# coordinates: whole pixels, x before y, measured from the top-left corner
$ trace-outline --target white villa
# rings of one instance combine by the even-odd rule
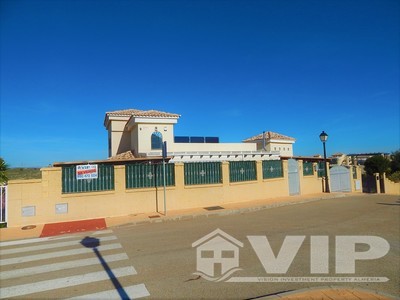
[[[219,138],[215,137],[180,137],[174,135],[174,126],[178,121],[180,114],[163,112],[155,110],[150,110],[146,111],[134,109],[120,110],[107,112],[105,116],[104,125],[108,131],[108,149],[109,157],[115,159],[146,158],[162,156],[162,143],[167,141],[167,150],[172,162],[182,161],[183,162],[191,161],[256,160],[275,160],[280,158],[280,156],[293,156],[293,144],[295,139],[271,132],[255,136],[245,140],[241,143],[219,143]]]

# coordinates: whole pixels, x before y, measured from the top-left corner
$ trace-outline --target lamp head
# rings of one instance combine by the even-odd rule
[[[326,142],[328,138],[328,136],[323,130],[322,132],[319,136],[319,137],[321,141],[322,142]]]

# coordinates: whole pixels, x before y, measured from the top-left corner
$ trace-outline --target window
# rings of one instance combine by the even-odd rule
[[[162,138],[162,134],[160,132],[156,131],[151,135],[151,149],[154,150],[161,150],[162,148],[162,142],[163,142]]]

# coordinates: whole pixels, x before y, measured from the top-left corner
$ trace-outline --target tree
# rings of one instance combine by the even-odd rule
[[[400,150],[396,150],[398,151],[393,152],[391,156],[391,162],[390,166],[391,170],[391,173],[394,173],[400,171]]]
[[[8,166],[5,162],[3,158],[0,157],[0,184],[4,183],[8,181],[8,176],[7,178],[6,172],[8,168]]]
[[[364,164],[365,169],[366,173],[371,175],[375,173],[379,173],[381,175],[390,171],[390,160],[380,155],[376,155],[367,159]]]

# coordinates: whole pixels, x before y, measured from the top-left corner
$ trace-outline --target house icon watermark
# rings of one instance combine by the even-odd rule
[[[239,265],[239,247],[243,247],[243,243],[226,233],[220,229],[217,229],[192,243],[192,247],[196,249],[197,268],[194,274],[213,282],[289,282],[387,282],[389,278],[380,276],[364,277],[356,276],[356,262],[383,258],[390,250],[390,245],[384,238],[376,236],[334,236],[335,251],[329,251],[330,236],[307,236],[303,235],[291,236],[285,236],[279,251],[275,254],[271,246],[267,236],[246,236],[260,262],[266,274],[274,276],[264,277],[257,276],[247,277],[235,277],[230,275],[241,269]],[[310,268],[305,272],[305,276],[297,277],[289,277],[285,276],[302,246],[310,252]],[[356,246],[360,244],[367,245],[369,249],[365,251],[359,251]],[[333,269],[329,267],[330,254],[334,256],[335,265]],[[342,276],[345,274],[352,274],[352,276]],[[310,243],[303,243],[307,239]]]
[[[220,229],[217,229],[201,238],[193,243],[192,246],[196,248],[197,265],[197,270],[194,274],[202,277],[210,281],[221,281],[225,280],[235,272],[242,269],[239,268],[239,247],[243,247],[243,243],[226,233]]]

